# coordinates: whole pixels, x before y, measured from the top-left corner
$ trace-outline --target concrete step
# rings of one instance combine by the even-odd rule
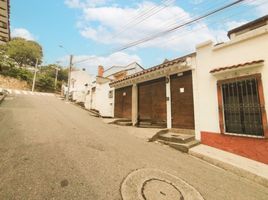
[[[116,122],[115,123],[115,124],[123,126],[132,126],[132,122],[130,121],[118,121]]]
[[[159,135],[158,137],[160,140],[164,140],[169,142],[180,143],[187,143],[192,141],[196,138],[195,137],[194,135],[185,134],[181,134],[170,132],[166,133],[162,135]]]
[[[100,113],[98,112],[100,111],[90,109],[89,112],[91,116],[97,117],[101,117]]]
[[[170,142],[162,140],[159,140],[157,141],[166,145],[170,146],[170,147],[180,151],[184,153],[188,153],[189,149],[196,146],[200,144],[200,142],[195,140],[191,141],[187,143],[180,143]]]
[[[166,128],[166,123],[162,122],[164,123],[154,123],[150,121],[140,121],[138,125],[138,127],[145,128],[159,128],[163,129],[161,128]]]

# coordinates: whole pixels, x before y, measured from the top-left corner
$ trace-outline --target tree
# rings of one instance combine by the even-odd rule
[[[36,58],[37,59],[39,60],[39,64],[43,63],[42,62],[43,53],[42,48],[37,42],[33,41],[26,40],[22,38],[14,38],[8,43],[7,44],[7,48],[6,53],[9,58],[11,58],[17,62],[20,67],[23,67],[28,65],[30,66],[34,66],[36,62]]]
[[[8,69],[7,68],[13,67],[17,64],[15,62],[12,58],[8,58],[10,57],[6,55],[7,47],[6,45],[1,44],[0,47],[0,73],[4,70]]]

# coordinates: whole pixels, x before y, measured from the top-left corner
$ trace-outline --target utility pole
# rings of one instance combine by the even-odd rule
[[[73,55],[70,55],[70,62],[69,66],[68,81],[68,88],[66,98],[67,103],[69,101],[70,89],[71,78],[71,74],[73,62]]]
[[[61,69],[57,67],[59,66],[56,66],[55,71],[56,69],[55,82],[55,86],[54,86],[56,91],[57,88],[57,84],[58,76],[58,71]]]
[[[34,71],[34,76],[32,86],[32,92],[34,92],[36,79],[37,70],[38,62],[39,61],[37,57]]]

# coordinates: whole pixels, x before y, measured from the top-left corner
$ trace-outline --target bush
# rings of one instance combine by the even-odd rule
[[[29,85],[32,82],[33,74],[32,72],[26,69],[22,68],[20,68],[12,67],[8,69],[1,72],[2,75],[11,77],[26,81]]]

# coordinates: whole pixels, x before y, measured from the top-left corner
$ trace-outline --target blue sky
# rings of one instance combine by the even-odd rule
[[[89,59],[75,66],[88,69],[89,73],[95,73],[98,65],[103,65],[107,68],[113,65],[125,65],[137,60],[145,68],[161,63],[166,58],[170,59],[182,56],[193,51],[196,44],[210,39],[216,42],[221,42],[227,40],[226,31],[261,16],[268,14],[268,0],[248,0],[241,4],[218,14],[168,35],[122,52],[114,52],[114,50],[124,46],[132,42],[162,31],[200,15],[233,1],[234,0],[206,0],[191,0],[187,1],[179,0],[166,0],[150,1],[130,0],[126,1],[120,0],[29,0],[25,1],[17,0],[11,0],[11,28],[13,36],[20,36],[28,39],[37,40],[44,48],[44,63],[54,63],[57,61],[61,61],[63,65],[67,65],[68,58],[68,54],[72,53],[75,57],[75,62],[82,60]],[[63,45],[65,49],[59,48],[59,45]]]

